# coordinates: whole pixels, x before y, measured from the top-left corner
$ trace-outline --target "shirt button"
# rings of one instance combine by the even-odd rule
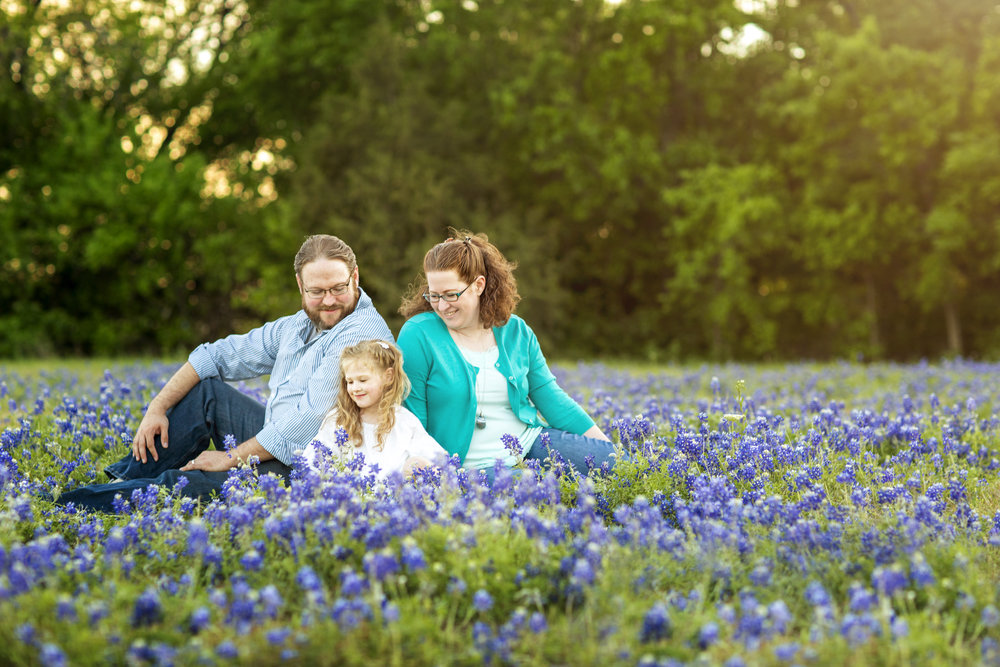
[[[512,376],[510,376],[509,379],[512,383],[514,381],[514,377]]]

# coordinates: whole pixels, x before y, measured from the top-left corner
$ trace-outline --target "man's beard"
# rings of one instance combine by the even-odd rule
[[[353,297],[351,303],[347,305],[336,303],[332,306],[320,306],[316,308],[310,308],[307,304],[303,295],[302,304],[302,308],[318,330],[322,331],[332,328],[346,317],[353,312],[358,302],[359,295],[354,285],[352,285],[351,292]],[[332,324],[324,321],[321,317],[321,313],[326,312],[339,312],[340,313],[338,318]]]

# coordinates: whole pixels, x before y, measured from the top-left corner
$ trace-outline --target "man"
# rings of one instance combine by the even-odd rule
[[[339,359],[342,349],[366,339],[393,340],[390,329],[360,286],[355,254],[342,240],[328,234],[309,236],[295,256],[294,269],[303,307],[299,312],[267,323],[247,333],[200,345],[151,401],[132,441],[132,452],[104,470],[114,482],[78,488],[61,495],[57,502],[112,512],[115,494],[129,498],[133,490],[154,484],[170,488],[185,477],[184,495],[200,498],[221,490],[230,469],[256,456],[260,473],[271,472],[287,477],[294,452],[305,447],[316,434],[326,412],[333,406],[339,384]],[[266,407],[224,382],[260,377],[268,374],[270,394]],[[231,434],[238,444],[228,452],[223,450],[224,439]],[[208,449],[213,440],[217,449]]]

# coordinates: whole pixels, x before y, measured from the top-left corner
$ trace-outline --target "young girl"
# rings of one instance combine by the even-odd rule
[[[393,345],[384,341],[370,340],[345,348],[340,357],[340,388],[335,406],[328,412],[315,439],[342,457],[353,458],[356,452],[363,453],[367,466],[378,465],[377,476],[383,479],[396,470],[408,476],[415,468],[431,466],[433,461],[442,461],[447,455],[437,442],[429,436],[420,421],[401,404],[409,392],[410,384],[403,370],[401,352]],[[307,462],[314,469],[317,463],[318,451],[314,441],[302,452]],[[336,433],[341,427],[347,432],[347,442],[338,446]]]

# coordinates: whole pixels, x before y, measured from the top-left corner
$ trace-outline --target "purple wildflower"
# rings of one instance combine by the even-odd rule
[[[46,643],[42,645],[39,656],[40,663],[46,667],[65,667],[68,663],[67,657],[60,647],[51,643]]]
[[[480,589],[473,595],[473,607],[480,612],[485,612],[490,610],[493,605],[493,598],[486,590]]]
[[[522,447],[517,437],[506,433],[501,436],[501,441],[504,448],[515,458],[519,460],[521,459],[523,454]]]
[[[427,566],[423,551],[419,547],[414,544],[407,544],[402,547],[401,559],[404,566],[411,572],[422,570]]]
[[[799,650],[799,645],[793,641],[789,643],[786,643],[775,646],[774,651],[775,657],[779,660],[787,662],[794,659]]]
[[[906,577],[902,571],[896,567],[883,568],[879,567],[872,572],[871,581],[873,587],[879,594],[890,597],[895,593],[905,588],[907,581]]]
[[[291,630],[285,626],[280,628],[273,628],[267,631],[265,636],[268,643],[274,646],[279,646],[285,644],[288,638],[291,634]]]
[[[668,638],[671,634],[672,630],[671,622],[667,611],[667,607],[662,603],[658,602],[644,615],[642,627],[640,630],[640,641],[646,643]]]
[[[188,626],[190,630],[193,634],[197,634],[207,627],[210,621],[211,615],[210,610],[203,606],[196,609],[191,615]]]
[[[244,554],[240,559],[240,563],[243,568],[251,572],[259,570],[263,564],[263,558],[257,550],[251,549]]]
[[[399,561],[391,551],[380,551],[382,552],[367,553],[363,558],[363,565],[366,573],[377,580],[380,581],[391,575],[399,571],[400,567]]]
[[[365,581],[355,573],[353,569],[349,568],[345,568],[340,574],[341,586],[341,594],[349,597],[353,597],[361,594],[365,587]]]
[[[529,619],[528,624],[529,629],[535,634],[539,634],[547,630],[548,624],[545,616],[539,612],[534,612]]]
[[[714,622],[708,621],[700,628],[698,638],[698,644],[700,648],[705,649],[712,645],[718,640],[719,634],[719,626]]]
[[[151,625],[159,621],[162,615],[162,610],[158,592],[152,588],[147,588],[137,599],[133,608],[132,621],[133,627],[138,627],[146,625]]]
[[[216,646],[216,653],[220,658],[233,660],[239,657],[239,652],[235,643],[230,640],[225,640]]]

